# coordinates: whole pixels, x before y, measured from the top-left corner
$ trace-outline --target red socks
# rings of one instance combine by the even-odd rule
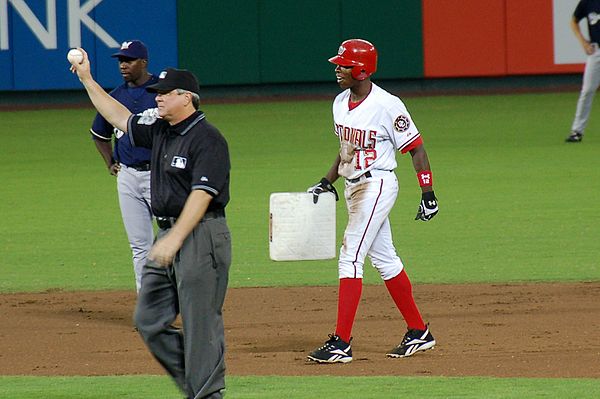
[[[362,279],[348,278],[343,278],[339,280],[338,306],[338,310],[336,330],[336,334],[344,341],[350,343],[352,328],[362,292]]]
[[[350,342],[353,325],[358,308],[362,292],[362,279],[348,278],[341,278],[339,283],[337,323],[335,333],[344,341],[348,343]],[[412,292],[412,285],[406,273],[403,269],[399,275],[384,282],[397,307],[405,320],[409,329],[425,330],[427,328],[415,303]]]
[[[409,329],[425,330],[426,326],[417,307],[412,294],[412,285],[407,275],[404,270],[397,276],[384,282],[389,292],[397,307],[407,323]]]

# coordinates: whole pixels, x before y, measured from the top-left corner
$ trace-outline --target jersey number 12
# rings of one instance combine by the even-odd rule
[[[377,151],[373,148],[369,148],[359,151],[355,151],[355,170],[362,170],[363,166],[360,164],[364,162],[364,169],[368,169],[377,157]],[[361,161],[361,154],[364,154],[364,156]]]

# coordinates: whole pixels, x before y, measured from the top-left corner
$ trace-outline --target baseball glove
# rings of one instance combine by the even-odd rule
[[[323,177],[320,182],[315,185],[308,188],[307,192],[313,194],[313,202],[315,205],[318,201],[318,197],[320,193],[327,192],[332,192],[335,196],[337,202],[339,200],[339,196],[335,188],[327,178]]]

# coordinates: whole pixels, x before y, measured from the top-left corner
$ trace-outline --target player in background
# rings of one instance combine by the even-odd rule
[[[396,152],[410,153],[422,192],[422,197],[415,220],[428,221],[438,213],[438,207],[432,186],[432,173],[421,136],[402,101],[373,83],[370,77],[377,69],[377,51],[370,42],[359,39],[343,41],[337,55],[328,60],[334,64],[337,83],[344,91],[337,96],[333,103],[334,132],[340,141],[340,151],[327,175],[316,185],[308,189],[317,201],[319,193],[331,191],[338,196],[333,184],[339,177],[344,178],[344,192],[349,218],[339,256],[339,292],[336,331],[324,345],[309,354],[307,359],[321,363],[344,363],[352,361],[351,332],[361,296],[364,260],[368,254],[373,265],[379,272],[391,296],[407,324],[408,330],[399,345],[387,352],[387,356],[395,358],[410,356],[417,352],[433,348],[436,342],[422,318],[412,295],[412,286],[393,244],[389,216],[398,193],[398,183],[394,170],[396,166]]]
[[[588,121],[594,97],[597,90],[600,85],[600,52],[598,49],[600,42],[600,1],[596,0],[581,0],[577,5],[570,23],[571,28],[581,45],[587,56],[583,77],[582,86],[578,100],[575,116],[572,125],[570,135],[566,138],[566,142],[574,143],[581,142],[583,138],[585,128]],[[582,34],[579,23],[583,18],[587,19],[588,30],[590,38],[588,41]]]
[[[142,268],[145,263],[154,238],[151,204],[150,181],[150,149],[133,147],[128,139],[121,140],[124,136],[123,132],[115,128],[98,113],[95,118],[90,130],[96,146],[111,174],[117,177],[117,189],[122,218],[131,248],[137,293],[140,289]],[[119,51],[111,56],[118,59],[119,70],[125,82],[113,90],[109,94],[136,115],[146,110],[156,108],[155,94],[147,91],[145,87],[157,83],[158,78],[148,72],[148,50],[143,42],[136,40],[123,42]],[[114,151],[110,141],[114,135]]]

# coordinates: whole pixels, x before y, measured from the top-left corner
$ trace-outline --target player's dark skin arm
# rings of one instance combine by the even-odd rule
[[[417,147],[409,151],[412,157],[413,166],[416,172],[424,171],[427,170],[431,170],[427,154],[425,149],[422,144]],[[422,192],[428,192],[433,191],[433,188],[430,186],[421,187]]]
[[[589,55],[593,54],[595,50],[593,45],[584,37],[579,26],[579,24],[575,17],[572,17],[570,24],[571,29],[580,43],[586,54]]]
[[[94,139],[94,142],[98,151],[103,159],[111,175],[116,176],[120,169],[120,165],[116,163],[113,163],[112,154],[112,143]]]
[[[330,169],[327,173],[325,177],[329,182],[333,184],[339,177],[338,171],[338,167],[341,161],[341,158],[339,154],[336,158],[336,159]]]
[[[93,78],[91,74],[89,58],[86,52],[81,48],[77,48],[83,53],[84,57],[80,64],[71,64],[70,70],[77,75],[87,92],[89,97],[97,111],[113,126],[127,133],[127,121],[132,113],[123,105],[107,93]]]

